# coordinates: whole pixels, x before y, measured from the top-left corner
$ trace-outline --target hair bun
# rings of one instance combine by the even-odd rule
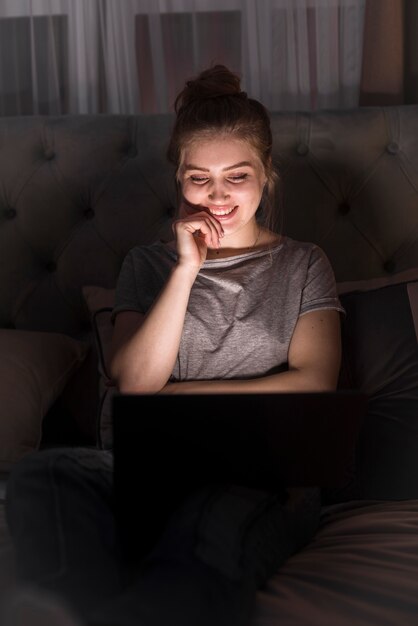
[[[235,96],[244,99],[248,98],[246,92],[241,91],[240,82],[240,77],[223,65],[218,64],[202,72],[194,79],[187,81],[185,87],[176,100],[176,104],[175,109],[183,108],[196,101],[206,100],[220,97]]]

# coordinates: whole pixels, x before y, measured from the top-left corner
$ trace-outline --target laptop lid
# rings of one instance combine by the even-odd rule
[[[284,487],[318,486],[328,488],[337,488],[346,483],[353,466],[355,445],[366,410],[367,396],[357,391],[318,392],[263,394],[190,394],[186,395],[120,394],[113,398],[113,420],[115,491],[117,517],[123,533],[136,534],[139,524],[148,524],[148,534],[159,533],[159,525],[187,494],[205,484],[230,483],[279,492]],[[139,514],[134,512],[134,503],[140,508]]]

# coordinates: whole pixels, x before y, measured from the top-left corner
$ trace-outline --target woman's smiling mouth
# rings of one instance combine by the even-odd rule
[[[232,214],[235,214],[238,208],[238,206],[233,206],[235,207],[208,207],[210,214],[220,220],[229,218]]]

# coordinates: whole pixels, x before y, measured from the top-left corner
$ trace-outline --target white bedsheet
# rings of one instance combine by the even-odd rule
[[[290,558],[259,595],[254,626],[418,626],[418,500],[403,501],[356,501],[324,508],[320,528],[313,541],[299,553]]]

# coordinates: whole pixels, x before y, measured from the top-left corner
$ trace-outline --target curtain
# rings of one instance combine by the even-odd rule
[[[222,63],[241,74],[243,87],[251,96],[261,100],[270,109],[299,109],[346,108],[358,106],[362,66],[365,0],[0,0],[0,115],[91,113],[162,113],[172,110],[175,95],[187,79],[211,64]]]
[[[403,70],[404,84],[404,104],[414,104],[418,103],[418,40],[417,36],[418,30],[418,3],[414,0],[404,0],[404,66]]]
[[[359,102],[361,106],[375,106],[409,104],[418,104],[418,0],[367,0],[365,10],[364,40],[362,70]]]
[[[365,12],[364,43],[360,98],[361,106],[388,105],[397,105],[403,102],[404,82],[403,78],[404,64],[404,0],[367,0]]]

